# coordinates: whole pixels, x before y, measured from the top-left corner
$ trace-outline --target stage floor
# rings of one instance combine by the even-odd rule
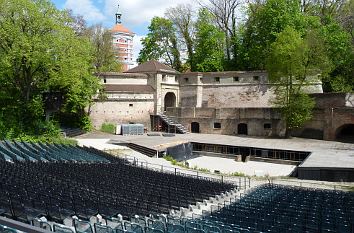
[[[309,167],[314,168],[318,167],[333,168],[354,168],[354,144],[329,141],[318,140],[298,138],[284,139],[277,139],[235,136],[212,134],[177,134],[173,137],[141,135],[133,136],[110,135],[98,132],[99,133],[91,133],[79,136],[78,138],[108,138],[117,143],[132,143],[156,150],[165,150],[165,148],[175,145],[187,142],[196,142],[210,144],[228,145],[235,146],[253,147],[269,149],[291,150],[300,151],[312,152],[303,163],[298,166],[301,167]]]

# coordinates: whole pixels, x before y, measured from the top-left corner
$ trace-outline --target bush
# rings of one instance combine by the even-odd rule
[[[170,162],[171,162],[172,165],[178,166],[184,168],[189,168],[189,166],[182,162],[179,162],[172,157],[173,156],[167,155],[163,157],[164,159]]]
[[[206,168],[199,168],[198,171],[209,173],[210,173],[210,170]]]
[[[115,134],[115,125],[111,123],[103,123],[101,127],[101,131],[106,133]]]
[[[89,116],[87,115],[85,115],[81,117],[80,121],[80,125],[79,125],[81,129],[87,132],[91,131],[93,128],[91,120]]]
[[[246,176],[244,173],[240,172],[236,172],[229,174],[232,176],[247,177]]]

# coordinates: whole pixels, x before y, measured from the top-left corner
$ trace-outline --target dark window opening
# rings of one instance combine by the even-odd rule
[[[214,125],[214,129],[220,129],[221,127],[221,123],[215,122]]]
[[[129,104],[129,107],[133,107],[133,104]]]
[[[188,83],[189,81],[189,79],[188,78],[184,78],[185,82]]]
[[[239,77],[235,76],[237,77],[233,77],[233,81],[236,82],[240,81],[239,80]]]
[[[105,77],[104,79],[104,83],[108,82],[107,81]]]
[[[215,82],[219,83],[220,81],[220,77],[215,77]]]
[[[269,123],[265,123],[264,125],[264,129],[271,129],[272,127],[273,126]]]
[[[253,76],[253,80],[255,81],[259,81],[259,76]]]

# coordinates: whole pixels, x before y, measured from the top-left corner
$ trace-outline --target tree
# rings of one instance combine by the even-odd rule
[[[265,3],[261,2],[256,4],[262,4],[256,6],[251,3],[249,7],[249,16],[246,23],[243,38],[243,42],[242,46],[244,51],[244,55],[243,59],[246,67],[245,68],[250,70],[265,69],[265,62],[268,56],[270,45],[276,40],[277,34],[283,31],[289,25],[304,34],[311,23],[312,18],[302,14],[298,0],[267,0]]]
[[[297,128],[301,126],[312,117],[312,110],[314,106],[314,101],[305,93],[307,85],[313,81],[318,81],[318,75],[324,75],[330,71],[330,64],[326,56],[323,44],[317,32],[313,31],[309,31],[305,38],[301,38],[301,34],[292,27],[286,27],[282,32],[278,34],[275,42],[271,44],[270,52],[267,61],[267,69],[270,82],[276,85],[275,92],[276,97],[274,102],[280,109],[286,124],[286,131],[285,136],[289,137],[292,129]]]
[[[176,31],[171,20],[160,17],[154,17],[151,22],[150,26],[148,27],[149,31],[146,37],[142,39],[142,43],[143,47],[139,54],[138,61],[140,63],[151,60],[164,60],[164,63],[179,71],[180,71],[182,67],[180,59],[180,53],[178,48],[178,44],[176,35]]]
[[[92,48],[88,39],[76,35],[75,31],[69,26],[73,22],[66,12],[57,10],[52,3],[46,0],[0,0],[0,105],[1,111],[0,120],[7,130],[17,131],[17,134],[23,132],[34,133],[34,129],[43,121],[44,109],[42,98],[43,92],[54,91],[60,91],[65,96],[64,111],[78,113],[82,113],[84,108],[92,101],[92,97],[98,89],[98,80],[91,75],[92,53]]]
[[[224,57],[224,53],[223,49],[224,45],[224,36],[223,32],[216,27],[213,23],[213,16],[206,8],[202,8],[199,12],[199,16],[196,25],[196,35],[195,56],[195,60],[197,71],[207,72],[212,71],[223,71],[224,69],[223,65]]]
[[[334,66],[329,76],[324,79],[324,90],[328,92],[350,92],[354,90],[354,82],[353,78],[354,72],[354,49],[351,38],[350,34],[345,30],[342,27],[339,23],[333,20],[329,20],[326,25],[321,26],[321,36],[325,39],[323,39],[327,49],[327,54]]]
[[[189,4],[180,4],[175,7],[168,8],[165,14],[168,19],[172,21],[176,28],[180,38],[182,38],[183,41],[186,47],[188,55],[188,58],[186,63],[188,63],[191,70],[191,71],[195,71],[196,69],[194,59],[194,36],[195,26],[193,21],[194,15],[192,6]]]
[[[237,27],[236,23],[237,17],[237,9],[243,2],[240,0],[208,0],[210,6],[202,6],[208,9],[214,16],[214,18],[219,28],[223,31],[225,38],[225,43],[226,57],[228,62],[232,60],[231,52],[233,49],[233,58],[237,60],[237,46],[233,43],[236,39],[237,33]]]
[[[348,0],[343,6],[337,18],[338,18],[338,20],[342,26],[351,36],[352,42],[353,47],[354,45],[354,0]]]
[[[110,31],[104,28],[103,28],[101,24],[97,24],[90,27],[85,31],[90,40],[93,45],[93,54],[95,71],[98,73],[101,72],[114,72],[112,71],[118,72],[122,70],[122,66],[115,57],[112,41],[112,35]]]

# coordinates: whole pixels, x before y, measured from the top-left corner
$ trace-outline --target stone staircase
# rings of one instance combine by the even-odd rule
[[[175,216],[180,218],[185,217],[189,218],[193,218],[196,216],[200,216],[209,215],[211,212],[216,211],[239,200],[243,195],[248,192],[248,190],[235,188],[235,189],[226,192],[215,196],[203,201],[204,202],[198,202],[194,205],[190,205],[187,209],[182,207],[178,210],[171,210],[170,213],[171,216]]]
[[[167,116],[163,114],[158,114],[159,117],[167,124],[172,127],[175,127],[177,131],[177,133],[185,134],[189,133],[187,129],[181,124],[179,123],[174,121]]]

